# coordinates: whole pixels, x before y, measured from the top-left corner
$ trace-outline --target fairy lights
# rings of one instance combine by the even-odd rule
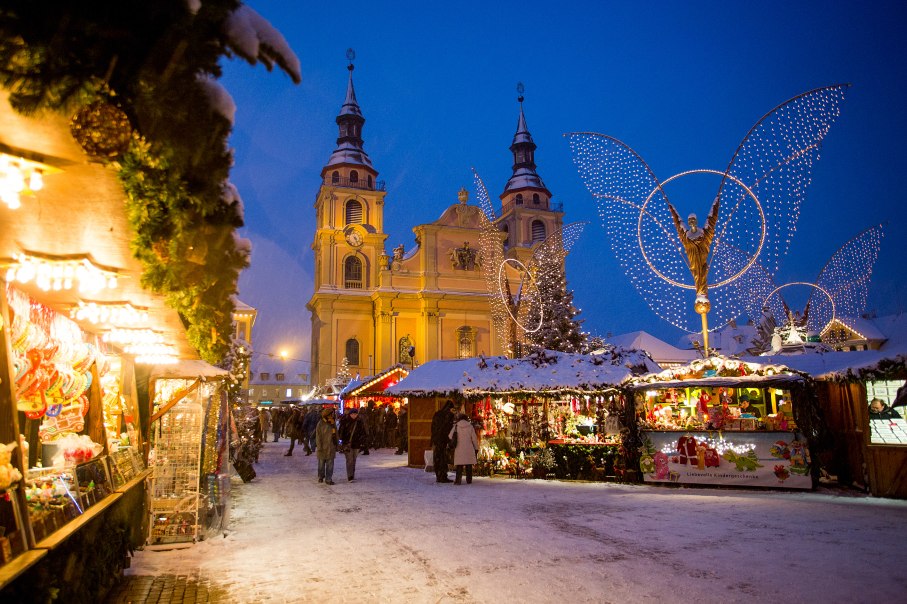
[[[490,301],[492,320],[503,350],[511,355],[515,354],[517,346],[529,343],[528,335],[536,332],[542,327],[546,305],[552,296],[552,288],[564,280],[554,278],[563,273],[563,265],[567,254],[582,233],[586,223],[572,223],[557,229],[536,247],[527,265],[505,256],[502,243],[505,236],[495,222],[497,218],[486,187],[477,172],[473,170],[477,198],[483,217],[479,240],[483,261],[482,268]]]
[[[147,309],[135,307],[128,303],[114,304],[91,302],[85,302],[80,300],[77,307],[71,308],[70,317],[78,321],[86,321],[95,325],[110,324],[129,327],[147,323],[149,315]]]
[[[86,258],[76,259],[57,259],[41,258],[22,253],[16,253],[13,264],[7,270],[7,282],[27,284],[33,281],[43,291],[53,291],[77,289],[81,293],[93,294],[105,289],[116,289],[118,282],[117,273],[97,267]]]
[[[719,214],[709,261],[710,298],[713,325],[721,326],[740,314],[745,304],[740,288],[728,286],[735,276],[745,275],[759,266],[769,277],[776,273],[795,233],[801,205],[810,186],[812,165],[819,159],[819,146],[840,113],[847,85],[835,85],[807,92],[776,107],[756,123],[738,147],[718,186]],[[698,331],[698,320],[687,297],[679,295],[679,285],[690,283],[690,272],[667,207],[667,191],[643,159],[626,144],[610,136],[587,132],[566,133],[579,174],[593,197],[614,252],[633,285],[656,314],[685,331]]]
[[[791,310],[780,293],[783,289],[795,286],[808,287],[814,290],[802,312],[807,332],[821,334],[823,342],[834,343],[841,340],[841,333],[830,328],[837,318],[856,318],[862,316],[866,309],[872,272],[878,257],[884,232],[882,225],[876,225],[865,230],[841,246],[831,257],[820,272],[814,283],[798,281],[776,286],[770,274],[758,263],[736,285],[750,318],[757,324],[764,315],[771,315],[783,329],[788,327],[792,319],[800,316],[798,311]]]
[[[161,333],[148,329],[114,329],[102,335],[102,341],[117,345],[137,345],[148,344],[152,345],[161,344],[165,341]]]

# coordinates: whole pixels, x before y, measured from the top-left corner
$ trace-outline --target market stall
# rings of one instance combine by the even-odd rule
[[[814,488],[818,470],[811,457],[811,447],[818,443],[823,429],[811,379],[782,365],[757,363],[713,357],[695,361],[689,365],[635,378],[629,387],[634,396],[640,473],[644,482],[805,489]]]
[[[343,408],[352,407],[362,407],[373,401],[376,405],[396,404],[397,398],[386,395],[385,390],[406,377],[410,371],[398,364],[374,375],[364,378],[351,380],[339,393],[339,398],[342,402]]]
[[[867,490],[877,497],[907,498],[907,399],[904,395],[907,382],[907,316],[899,317],[899,324],[891,326],[889,339],[881,349],[873,350],[794,355],[783,357],[758,357],[762,361],[783,362],[814,379],[831,442],[827,452],[821,458],[824,469],[841,484]],[[874,398],[879,412],[873,412],[872,406]]]
[[[406,398],[409,404],[409,466],[422,466],[425,462],[425,452],[430,450],[432,416],[448,400],[454,401],[455,408],[471,417],[480,439],[480,462],[476,471],[519,477],[546,477],[600,479],[620,477],[623,465],[621,450],[623,401],[620,386],[633,376],[659,368],[645,353],[610,348],[600,354],[586,355],[545,351],[517,359],[498,357],[431,361],[413,370],[407,378],[385,390],[385,394]]]
[[[225,531],[229,511],[231,418],[223,380],[229,373],[200,361],[185,360],[177,364],[156,367],[150,377],[153,406],[151,447],[148,464],[153,468],[148,542],[151,546],[203,540],[207,534]]]

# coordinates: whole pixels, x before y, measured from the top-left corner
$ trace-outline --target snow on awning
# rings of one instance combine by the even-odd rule
[[[832,381],[842,381],[863,380],[886,375],[900,376],[907,373],[907,353],[884,350],[868,350],[864,351],[845,351],[792,355],[761,356],[756,358],[759,362],[783,363],[792,369],[804,373],[817,380]]]
[[[636,373],[653,370],[658,366],[645,354],[633,351],[629,352],[618,349],[612,349],[602,354],[590,355],[563,353],[548,351],[518,359],[508,359],[503,356],[431,361],[415,369],[401,382],[386,389],[385,394],[392,396],[408,396],[421,397],[458,395],[468,397],[496,393],[533,393],[544,394],[605,392],[620,386]]]
[[[803,384],[808,380],[802,373],[782,364],[739,360],[720,357],[695,360],[688,365],[641,376],[634,379],[631,389],[636,390],[696,387],[735,387],[743,385],[749,385],[765,387],[789,387],[796,384]]]

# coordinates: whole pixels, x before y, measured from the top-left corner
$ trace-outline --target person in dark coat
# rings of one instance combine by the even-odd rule
[[[408,410],[406,404],[402,404],[400,408],[398,419],[398,424],[397,428],[398,432],[398,448],[395,454],[399,455],[408,452]]]
[[[433,453],[433,464],[436,476],[436,482],[441,483],[450,483],[451,481],[447,475],[448,470],[447,455],[447,451],[449,440],[449,434],[453,426],[454,414],[452,401],[448,400],[441,409],[433,415],[431,427],[431,441]]]
[[[305,417],[303,409],[294,408],[286,421],[285,433],[290,440],[290,446],[288,451],[284,456],[291,456],[295,446],[296,442],[303,442],[307,440],[303,425]]]
[[[890,407],[880,398],[873,398],[869,407],[869,415],[870,419],[892,419],[901,418],[901,415],[896,411]]]
[[[396,434],[398,419],[392,404],[387,404],[384,422],[384,446],[391,448],[396,444]]]
[[[306,452],[306,456],[311,455],[315,448],[315,434],[316,428],[320,420],[320,411],[316,406],[312,405],[308,412],[307,412],[303,421],[303,429],[304,433],[302,439]]]
[[[374,411],[372,402],[369,402],[367,406],[359,409],[360,413],[360,417],[359,418],[365,431],[365,435],[360,452],[363,455],[370,455],[369,450],[371,443],[370,441],[372,432],[371,429],[371,418]]]
[[[334,409],[324,409],[321,414],[321,419],[316,428],[316,448],[318,463],[318,482],[330,485],[334,484],[332,478],[338,442],[337,431],[334,418]]]
[[[356,460],[360,450],[364,445],[367,435],[363,419],[359,417],[359,409],[355,407],[351,407],[341,418],[339,431],[340,449],[346,457],[346,469],[348,481],[352,482],[355,478]]]

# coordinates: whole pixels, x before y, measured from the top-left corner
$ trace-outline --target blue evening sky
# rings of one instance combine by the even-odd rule
[[[794,240],[775,282],[814,281],[828,258],[846,241],[873,224],[887,223],[868,307],[884,314],[907,310],[904,264],[907,233],[904,205],[907,69],[907,2],[545,2],[541,1],[381,2],[288,2],[249,0],[250,4],[284,34],[301,61],[303,83],[295,87],[286,76],[236,61],[226,62],[223,81],[239,107],[232,141],[237,157],[232,176],[246,204],[246,226],[241,232],[254,242],[252,265],[240,278],[240,298],[260,310],[252,344],[264,354],[286,349],[292,358],[308,360],[310,315],[304,306],[312,292],[314,203],[322,168],[335,147],[336,123],[347,82],[345,50],[356,50],[354,81],[364,116],[365,148],[387,186],[385,213],[388,251],[399,243],[414,247],[413,226],[436,220],[464,185],[475,201],[470,167],[476,167],[496,200],[511,172],[510,144],[518,117],[516,82],[524,82],[526,120],[537,146],[537,170],[565,212],[565,222],[590,222],[567,260],[567,276],[587,330],[604,336],[642,329],[675,344],[684,333],[657,317],[634,289],[614,258],[592,200],[574,167],[564,132],[592,131],[613,135],[635,148],[661,179],[693,167],[723,170],[746,132],[767,111],[799,93],[833,83],[852,82],[841,116],[825,140]],[[682,211],[707,212],[710,194],[677,203]]]

